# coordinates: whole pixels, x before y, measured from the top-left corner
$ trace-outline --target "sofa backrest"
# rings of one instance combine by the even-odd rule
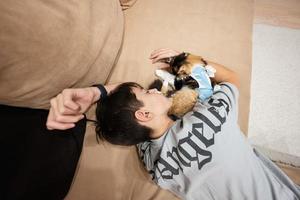
[[[123,34],[123,15],[119,0],[96,0],[74,1],[46,0],[26,1],[11,0],[0,2],[0,92],[0,104],[25,107],[38,108],[48,108],[50,99],[55,96],[65,88],[74,87],[84,87],[99,83],[105,82],[114,64],[121,46]]]

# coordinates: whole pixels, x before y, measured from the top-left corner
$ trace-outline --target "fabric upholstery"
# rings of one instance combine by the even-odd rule
[[[117,59],[123,36],[123,15],[119,0],[97,0],[75,1],[46,0],[26,1],[10,0],[12,1],[0,1],[0,22],[1,26],[0,33],[0,104],[34,108],[48,108],[50,99],[55,96],[65,88],[72,87],[83,87],[105,82],[110,73],[112,67]]]
[[[148,58],[152,50],[162,47],[168,47],[189,52],[200,55],[207,59],[224,64],[237,71],[241,77],[240,102],[240,122],[243,132],[247,130],[249,103],[249,96],[251,68],[251,38],[253,10],[253,4],[252,0],[241,1],[237,0],[217,1],[192,0],[188,1],[180,0],[138,0],[133,7],[125,11],[125,32],[124,42],[119,60],[110,77],[109,82],[136,81],[146,86],[153,80],[155,66],[152,66]],[[101,142],[97,145],[93,124],[88,124],[82,155],[73,184],[66,199],[74,200],[113,199],[158,199],[178,199],[169,192],[161,189],[152,183],[139,160],[136,152],[135,147],[120,147]],[[91,109],[88,118],[94,118],[94,110]]]
[[[122,10],[125,10],[133,6],[134,4],[137,0],[120,0],[121,6],[122,6]]]

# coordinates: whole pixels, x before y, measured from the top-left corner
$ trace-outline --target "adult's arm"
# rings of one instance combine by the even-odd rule
[[[203,58],[207,63],[209,65],[216,69],[215,77],[213,78],[212,78],[216,83],[227,82],[234,84],[238,89],[239,87],[239,80],[238,76],[235,72],[224,66],[220,64],[207,60]],[[169,65],[163,62],[160,61],[162,60],[171,57],[179,55],[181,52],[179,51],[167,48],[162,48],[153,51],[150,56],[150,58],[153,64],[155,64],[159,68],[166,68],[170,67]],[[201,60],[198,61],[202,62]],[[201,58],[202,57],[198,58],[201,59]]]
[[[235,85],[238,89],[240,85],[239,78],[236,72],[232,71],[232,70],[220,64],[212,62],[211,61],[205,60],[207,63],[207,64],[211,66],[215,69],[216,69],[216,72],[213,78],[211,79],[217,83],[228,82],[234,85]]]
[[[80,121],[84,117],[83,113],[85,113],[90,107],[93,104],[100,99],[101,94],[100,90],[96,87],[88,87],[86,88],[71,88],[65,89],[59,94],[55,97],[51,99],[50,103],[51,105],[46,123],[47,129],[51,130],[55,129],[64,130],[74,127],[76,122]],[[104,86],[108,93],[115,88],[118,84],[110,84]]]

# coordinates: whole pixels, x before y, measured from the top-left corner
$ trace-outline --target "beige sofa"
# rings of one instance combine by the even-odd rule
[[[135,1],[125,0],[108,0],[62,1],[54,0],[22,1],[13,0],[5,2],[0,1],[0,47],[0,104],[23,107],[48,109],[49,105],[49,100],[66,87],[84,87],[99,83],[131,81],[135,81],[147,86],[153,79],[155,66],[152,66],[148,58],[152,50],[162,47],[168,47],[200,55],[209,60],[221,63],[237,71],[241,78],[239,122],[243,131],[247,134],[250,92],[251,62],[251,40],[253,9],[253,1],[249,0],[206,1],[202,0],[139,0]],[[101,199],[177,199],[174,195],[157,187],[149,178],[138,158],[135,147],[120,147],[101,142],[97,143],[93,124],[88,123],[82,152],[71,187],[66,199],[76,200]],[[94,107],[88,112],[88,118],[94,119]]]

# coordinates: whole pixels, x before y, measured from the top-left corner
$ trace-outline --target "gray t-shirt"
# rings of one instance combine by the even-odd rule
[[[236,87],[229,83],[221,83],[221,89],[213,94],[211,98],[202,103],[198,102],[193,111],[189,112],[181,119],[177,120],[173,126],[160,138],[145,142],[138,145],[139,153],[147,169],[152,176],[154,181],[163,188],[171,191],[183,199],[193,200],[206,199],[218,199],[241,200],[245,199],[262,200],[276,199],[281,200],[296,199],[300,199],[300,188],[295,184],[275,165],[256,150],[251,147],[238,125],[238,91]]]

